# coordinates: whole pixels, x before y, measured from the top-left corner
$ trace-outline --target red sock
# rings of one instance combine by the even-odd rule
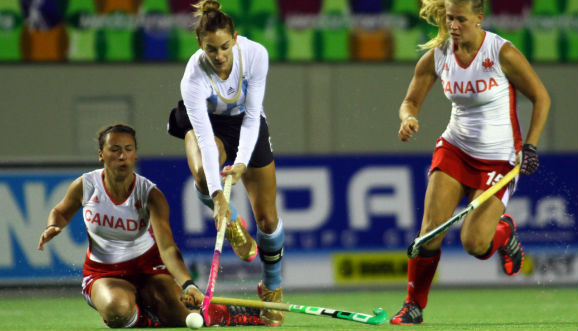
[[[511,230],[509,226],[505,223],[500,221],[497,225],[496,231],[492,240],[491,246],[489,250],[484,254],[480,256],[475,256],[479,259],[484,260],[488,259],[501,247],[505,244],[511,234]]]
[[[441,250],[438,254],[432,257],[419,257],[409,259],[408,268],[408,294],[406,301],[416,300],[416,302],[422,309],[426,307],[430,288],[441,254]]]

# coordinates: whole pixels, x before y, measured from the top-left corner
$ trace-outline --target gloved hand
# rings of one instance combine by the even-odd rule
[[[204,296],[192,280],[187,280],[182,286],[183,291],[180,300],[189,308],[197,308],[201,307]]]
[[[524,144],[521,152],[520,165],[520,173],[524,175],[529,175],[535,172],[539,166],[539,162],[538,158],[537,149],[536,147],[530,144]]]

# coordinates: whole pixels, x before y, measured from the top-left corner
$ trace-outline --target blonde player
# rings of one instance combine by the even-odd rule
[[[188,163],[195,180],[199,197],[203,203],[213,209],[216,223],[225,216],[233,220],[227,229],[226,236],[238,256],[243,260],[250,261],[259,253],[262,264],[262,280],[258,286],[258,293],[262,300],[272,302],[282,302],[281,275],[281,261],[283,254],[284,236],[283,225],[276,208],[276,183],[275,166],[263,104],[268,68],[268,54],[263,46],[237,34],[232,19],[220,10],[219,1],[207,0],[197,4],[198,22],[196,26],[197,39],[201,49],[191,56],[181,82],[182,101],[170,114],[168,129],[170,134],[184,139]],[[256,243],[250,236],[233,206],[226,202],[221,186],[221,176],[233,175],[233,185],[241,178],[247,191],[258,228]],[[283,311],[263,310],[262,317],[268,325],[282,325],[284,317]],[[220,168],[227,161],[233,164],[220,172]]]
[[[200,306],[203,296],[191,279],[180,252],[173,239],[169,221],[169,207],[164,195],[151,181],[133,172],[138,155],[134,129],[124,124],[115,124],[101,131],[98,136],[99,149],[98,156],[104,167],[84,174],[71,184],[64,198],[50,212],[46,228],[40,236],[38,249],[43,250],[45,244],[61,232],[81,207],[84,220],[89,236],[89,245],[83,269],[82,292],[88,304],[99,312],[106,325],[112,328],[131,327],[170,327],[185,326],[186,317],[192,313],[179,298],[185,293],[191,306]],[[232,310],[222,305],[210,305],[211,325],[263,324],[255,312],[237,307]]]
[[[511,43],[497,35],[481,28],[485,0],[423,0],[420,16],[438,27],[438,35],[421,47],[429,50],[418,62],[406,96],[399,110],[401,123],[398,135],[402,141],[408,141],[419,130],[418,113],[426,96],[438,77],[445,95],[452,103],[451,117],[446,129],[438,140],[434,150],[427,189],[420,235],[425,234],[450,218],[463,196],[471,201],[512,169],[516,162],[521,162],[521,175],[531,175],[538,167],[537,144],[546,121],[550,105],[550,99],[545,88],[524,56]],[[524,255],[516,235],[516,227],[512,217],[504,213],[509,199],[516,187],[517,178],[511,183],[466,217],[461,229],[461,241],[467,253],[485,261],[498,250],[505,274],[514,276],[521,268]],[[392,324],[423,324],[422,310],[426,307],[429,289],[441,255],[442,236],[420,248],[418,257],[408,260],[408,294],[402,308],[391,320]],[[533,104],[532,119],[524,142],[517,116],[516,89],[526,96]]]

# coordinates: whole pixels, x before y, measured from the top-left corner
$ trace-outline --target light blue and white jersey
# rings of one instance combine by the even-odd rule
[[[232,69],[227,79],[221,79],[214,71],[206,59],[205,52],[201,49],[192,55],[187,64],[181,83],[181,93],[188,116],[194,130],[201,151],[205,173],[210,194],[221,189],[220,172],[218,158],[218,150],[215,142],[209,114],[229,116],[245,114],[241,128],[237,155],[234,163],[248,164],[258,137],[260,126],[260,118],[265,116],[263,105],[268,67],[268,55],[266,50],[263,46],[244,37],[237,36],[236,44],[232,47],[233,62]]]
[[[238,115],[245,112],[245,98],[247,91],[248,81],[244,76],[241,83],[241,90],[239,98],[231,103],[226,103],[217,95],[216,91],[213,90],[210,96],[207,100],[207,108],[209,113],[217,115]],[[226,97],[233,96],[237,93],[236,89],[232,87],[228,87]],[[212,74],[218,78],[214,80],[215,85],[225,82],[219,78],[214,73]]]

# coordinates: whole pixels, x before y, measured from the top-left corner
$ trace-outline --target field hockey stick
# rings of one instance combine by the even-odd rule
[[[228,219],[224,218],[220,228],[217,233],[215,247],[210,272],[207,288],[203,300],[202,305],[202,309],[203,317],[205,321],[209,320],[208,312],[208,308],[212,299],[215,288],[216,281],[219,269],[221,253],[224,241],[225,233],[227,227]],[[232,183],[232,175],[228,175],[225,180],[223,192],[225,197],[226,202],[229,203],[230,196]]]
[[[468,214],[477,208],[511,181],[520,171],[520,165],[518,164],[502,178],[496,183],[485,191],[475,199],[469,203],[467,207],[451,218],[439,226],[427,233],[415,239],[409,247],[408,250],[408,255],[411,259],[417,257],[420,247],[436,238],[454,224],[460,221]]]
[[[379,325],[387,321],[387,313],[381,308],[375,308],[373,311],[374,315],[343,311],[327,308],[289,304],[285,303],[271,302],[219,297],[213,297],[211,302],[215,304],[220,304],[230,306],[240,306],[261,309],[269,309],[300,313],[305,314],[319,316],[324,316],[372,325]]]

